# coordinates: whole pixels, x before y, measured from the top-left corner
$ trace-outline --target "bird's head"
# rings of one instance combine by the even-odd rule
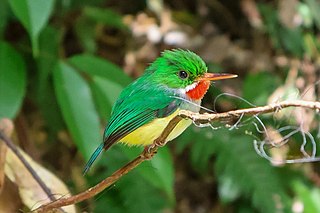
[[[163,52],[162,55],[153,62],[147,70],[147,73],[151,75],[153,80],[154,81],[159,84],[167,86],[168,88],[177,90],[180,93],[193,100],[199,100],[203,98],[208,89],[210,85],[210,81],[214,81],[219,80],[233,78],[238,76],[233,74],[215,73],[208,73],[206,65],[200,57],[194,53],[188,50],[174,49],[176,50],[168,50]]]

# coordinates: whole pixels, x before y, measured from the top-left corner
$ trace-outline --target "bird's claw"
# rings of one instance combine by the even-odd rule
[[[147,146],[144,148],[143,155],[143,157],[146,159],[150,159],[158,152],[153,150],[154,148],[154,144],[151,145]]]
[[[148,159],[151,159],[157,152],[155,148],[158,147],[163,147],[165,144],[166,143],[158,140],[157,140],[155,141],[154,142],[154,143],[150,145],[145,147],[144,149],[143,156]]]
[[[154,142],[154,146],[161,147],[165,146],[166,143],[163,141],[159,140],[155,140]]]

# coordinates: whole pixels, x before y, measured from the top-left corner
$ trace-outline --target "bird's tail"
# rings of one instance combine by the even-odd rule
[[[89,160],[85,166],[84,170],[83,171],[83,175],[85,175],[89,170],[92,165],[97,158],[102,152],[104,149],[104,143],[102,143],[98,146],[100,147],[97,147],[93,154],[91,156]]]

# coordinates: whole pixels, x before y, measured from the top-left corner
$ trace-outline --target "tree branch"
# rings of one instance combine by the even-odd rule
[[[42,206],[33,211],[38,213],[43,212],[47,212],[55,210],[60,207],[69,205],[77,203],[90,198],[96,195],[114,183],[137,166],[144,161],[152,158],[157,151],[158,147],[166,145],[166,139],[168,136],[176,126],[183,118],[187,119],[191,119],[194,121],[202,123],[206,123],[214,121],[219,121],[224,119],[237,118],[244,115],[255,115],[268,113],[272,112],[276,112],[284,108],[291,107],[301,107],[316,110],[318,113],[320,110],[320,102],[300,101],[284,101],[282,102],[276,103],[264,106],[230,111],[221,113],[203,114],[196,113],[184,110],[180,111],[179,115],[178,115],[171,120],[160,136],[160,137],[155,140],[153,144],[149,146],[136,158],[130,162],[96,185],[76,195],[65,198],[62,198]]]
[[[299,107],[311,109],[316,110],[318,113],[320,110],[320,102],[304,101],[296,100],[298,101],[286,101],[275,103],[269,105],[258,107],[244,109],[234,110],[226,112],[220,113],[201,114],[183,110],[178,114],[182,117],[191,119],[200,123],[207,123],[211,121],[218,121],[226,119],[239,118],[240,116],[247,115],[253,115],[264,114],[273,112],[277,112],[284,108],[293,107]]]

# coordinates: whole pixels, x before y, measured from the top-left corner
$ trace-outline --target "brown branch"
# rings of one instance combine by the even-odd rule
[[[256,115],[269,113],[273,112],[277,112],[284,108],[293,107],[299,107],[311,109],[316,110],[318,113],[320,110],[320,102],[304,101],[296,100],[298,101],[286,101],[275,103],[268,105],[260,107],[258,107],[243,109],[236,110],[220,113],[201,114],[183,110],[178,114],[182,117],[191,119],[200,123],[207,123],[211,121],[218,121],[226,119],[239,118],[240,116],[247,115]]]
[[[320,111],[320,102],[300,101],[284,101],[281,102],[264,106],[245,109],[235,110],[222,113],[210,114],[201,114],[183,110],[175,117],[170,121],[168,125],[164,130],[160,137],[155,140],[153,144],[148,147],[136,158],[115,172],[109,177],[108,177],[96,185],[76,195],[65,198],[62,198],[53,202],[44,205],[33,211],[38,213],[43,212],[47,212],[55,210],[60,207],[69,205],[77,203],[90,198],[96,195],[114,183],[137,166],[144,161],[152,158],[157,151],[158,147],[166,145],[166,139],[179,122],[184,118],[189,119],[202,123],[207,123],[213,121],[219,121],[224,119],[237,118],[243,115],[255,115],[273,112],[277,112],[283,108],[292,107],[300,107],[312,109],[318,112]]]
[[[96,185],[79,194],[65,198],[59,199],[55,201],[42,206],[33,211],[38,213],[47,212],[54,210],[57,208],[77,203],[90,198],[98,194],[121,178],[122,176],[126,174],[137,166],[144,161],[151,159],[156,152],[159,146],[163,146],[167,137],[179,122],[182,118],[180,116],[176,116],[170,121],[168,125],[158,139],[156,139],[155,143],[146,148],[140,155],[130,162],[115,172],[109,177],[103,180]]]

